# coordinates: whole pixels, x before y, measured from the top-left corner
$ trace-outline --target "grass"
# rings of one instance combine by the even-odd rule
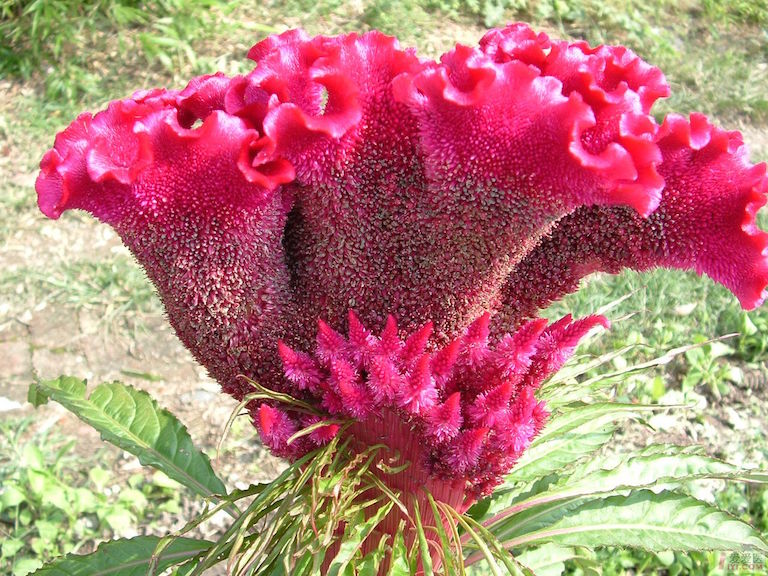
[[[299,21],[312,32],[330,32],[376,28],[398,36],[404,44],[426,46],[441,44],[440,48],[450,47],[453,37],[435,42],[434,37],[455,23],[473,26],[479,35],[483,26],[498,25],[508,21],[522,20],[549,30],[556,36],[582,38],[594,43],[622,43],[632,48],[649,61],[665,70],[673,88],[673,96],[659,107],[658,115],[674,110],[679,112],[700,111],[728,120],[741,119],[760,122],[768,120],[768,33],[764,24],[768,19],[768,5],[764,2],[715,0],[678,2],[670,0],[438,0],[370,0],[359,4],[357,9],[339,0],[312,2],[305,0],[290,0],[280,3],[267,3],[262,12],[267,22]]]
[[[73,308],[106,306],[105,317],[110,318],[125,314],[146,314],[159,312],[159,302],[142,269],[129,256],[114,257],[109,261],[77,261],[65,264],[52,270],[45,271],[33,266],[0,272],[0,290],[20,300],[38,305],[43,301],[53,304],[63,304]]]
[[[95,0],[85,2],[0,0],[0,77],[0,276],[1,312],[8,307],[15,313],[48,302],[67,308],[97,308],[107,318],[158,313],[159,303],[143,273],[125,252],[113,255],[90,249],[94,231],[88,218],[74,215],[69,223],[84,246],[73,262],[69,238],[51,255],[37,253],[54,242],[46,235],[49,228],[36,211],[29,179],[14,178],[34,173],[37,162],[55,134],[82,109],[98,109],[107,101],[150,86],[181,86],[190,75],[218,70],[233,74],[248,69],[244,55],[250,45],[268,33],[300,25],[313,34],[377,28],[399,37],[402,44],[418,46],[422,52],[434,57],[460,39],[467,44],[477,39],[485,26],[523,19],[555,36],[585,38],[593,43],[624,43],[666,72],[674,93],[656,112],[700,110],[721,120],[760,126],[768,123],[768,0],[644,0],[368,0],[354,3],[343,0],[269,0],[262,2],[207,0],[156,0],[137,12],[138,2]],[[725,357],[711,350],[678,359],[674,365],[623,391],[634,399],[657,401],[668,391],[682,387],[686,377],[699,369],[700,380],[687,380],[700,393],[729,395],[728,365],[764,370],[768,352],[768,311],[743,312],[729,292],[692,274],[659,271],[643,274],[631,273],[590,278],[581,291],[552,306],[546,313],[552,318],[568,312],[582,316],[627,294],[632,294],[612,312],[612,317],[633,316],[615,324],[609,337],[596,340],[589,351],[596,353],[634,343],[637,348],[616,362],[639,361],[697,338],[740,332]],[[687,574],[712,564],[709,555],[666,558],[611,550],[606,553],[606,574],[645,567],[648,572],[679,566]],[[742,493],[724,504],[738,514],[747,514],[766,531],[766,493]],[[19,242],[31,243],[26,260],[9,264],[6,257]],[[50,442],[40,457],[55,471],[57,449]],[[64,475],[61,482],[77,490],[93,480]],[[14,555],[34,555],[29,537]],[[16,473],[0,455],[0,467],[7,478]],[[0,560],[0,569],[12,566],[10,553]],[[61,467],[76,475],[75,462]]]
[[[194,68],[199,64],[191,39],[205,39],[208,32],[209,10],[223,5],[215,0],[154,0],[150,2],[131,0],[86,0],[82,2],[63,0],[3,0],[0,4],[0,34],[4,39],[0,53],[0,73],[17,75],[26,78],[37,77],[42,83],[48,97],[69,102],[75,101],[84,95],[94,95],[102,90],[104,73],[109,58],[138,57],[137,63],[162,66],[168,71],[188,66]]]

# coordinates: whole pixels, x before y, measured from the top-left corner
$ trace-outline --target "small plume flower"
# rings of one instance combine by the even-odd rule
[[[314,355],[294,351],[281,342],[280,346],[286,377],[296,383],[305,382],[304,374],[297,375],[295,367],[299,358],[318,378],[312,403],[323,407],[331,416],[352,418],[360,423],[355,429],[355,438],[369,445],[385,440],[400,451],[407,448],[418,455],[409,476],[467,481],[467,495],[477,496],[488,493],[521,454],[544,424],[547,414],[543,404],[535,400],[533,392],[548,374],[558,369],[562,360],[573,352],[574,342],[598,324],[607,327],[604,317],[594,316],[573,322],[569,316],[545,328],[539,320],[528,323],[537,326],[536,335],[514,344],[507,338],[504,346],[495,347],[477,334],[487,334],[489,314],[484,314],[453,341],[430,352],[425,351],[429,328],[422,328],[394,346],[380,346],[396,322],[390,317],[379,338],[366,331],[366,339],[345,338],[320,321]],[[273,407],[267,413],[267,426],[261,423],[262,439],[276,454],[298,457],[315,446],[308,442],[287,443],[289,436],[301,427],[302,414],[281,412],[277,418]],[[382,439],[368,432],[371,420],[391,422],[394,430],[405,430],[405,436],[394,434]],[[364,331],[356,314],[350,310],[348,324]],[[513,366],[517,352],[515,344],[525,347],[523,360]],[[264,422],[263,403],[258,412],[259,423]],[[440,371],[439,381],[434,374],[435,366]],[[329,348],[329,330],[334,335]],[[532,333],[528,327],[520,333]],[[509,379],[510,367],[515,375]]]
[[[61,133],[43,158],[36,186],[41,211],[55,219],[68,209],[84,209],[115,228],[155,284],[178,336],[227,392],[241,399],[251,390],[242,374],[268,388],[297,397],[332,418],[355,419],[348,432],[364,444],[386,443],[412,461],[414,469],[386,481],[411,494],[426,485],[438,499],[461,507],[492,490],[542,428],[548,413],[534,393],[568,359],[581,337],[605,320],[598,316],[547,323],[538,311],[576,288],[586,274],[663,266],[705,273],[731,290],[746,309],[762,304],[768,282],[768,237],[754,222],[768,187],[764,165],[750,165],[740,134],[715,127],[703,115],[669,115],[659,126],[650,112],[655,101],[670,92],[662,73],[623,47],[554,41],[520,23],[486,33],[476,48],[458,45],[437,62],[425,61],[380,32],[311,38],[297,29],[262,40],[248,54],[258,64],[249,74],[231,78],[218,74],[193,79],[183,91],[151,90],[111,103],[102,113],[81,115]],[[294,438],[295,433],[323,419],[265,401],[249,407],[264,442],[278,455],[295,458],[330,440],[340,429],[333,423]]]

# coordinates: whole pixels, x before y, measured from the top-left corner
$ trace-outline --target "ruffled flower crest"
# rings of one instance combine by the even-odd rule
[[[197,78],[182,92],[158,90],[136,93],[133,98],[111,103],[106,110],[93,116],[85,113],[57,137],[54,148],[43,157],[37,184],[39,208],[49,217],[58,218],[63,211],[74,208],[84,209],[113,226],[141,263],[159,290],[172,325],[190,350],[229,391],[236,394],[246,386],[237,382],[237,375],[246,371],[255,375],[280,370],[277,355],[272,351],[294,315],[281,241],[290,200],[278,189],[295,176],[288,161],[268,156],[275,143],[244,120],[221,111],[222,91],[230,82],[222,75]]]
[[[704,272],[733,291],[747,309],[762,303],[768,283],[768,236],[756,228],[755,217],[768,189],[764,165],[751,166],[739,134],[714,127],[702,115],[670,116],[659,126],[650,114],[652,103],[670,92],[662,73],[625,48],[554,41],[519,24],[488,32],[476,48],[459,45],[436,62],[426,62],[380,33],[311,38],[299,30],[268,37],[248,53],[258,65],[247,75],[230,78],[220,74],[196,78],[182,91],[150,90],[113,103],[97,115],[83,114],[61,133],[43,158],[36,186],[41,211],[56,219],[67,209],[83,209],[113,226],[148,272],[181,339],[228,393],[241,398],[250,391],[243,374],[267,387],[312,401],[328,415],[357,419],[356,435],[385,435],[420,466],[426,476],[470,497],[488,492],[524,449],[544,421],[545,411],[532,394],[565,361],[581,336],[600,319],[564,319],[549,326],[537,317],[540,309],[578,287],[579,278],[592,272],[663,266]],[[331,439],[338,429],[325,425],[289,444],[295,432],[320,420],[262,403],[251,410],[266,445],[291,458]],[[416,437],[423,449],[407,452]]]

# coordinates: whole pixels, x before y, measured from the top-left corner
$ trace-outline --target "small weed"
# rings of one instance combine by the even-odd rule
[[[90,468],[72,454],[75,440],[50,432],[34,431],[33,419],[0,421],[0,572],[14,576],[23,576],[34,571],[49,559],[71,552],[86,552],[94,548],[97,542],[108,537],[133,533],[138,523],[151,524],[152,518],[148,516],[148,511],[176,513],[179,509],[180,487],[163,475],[155,474],[149,482],[144,474],[137,474],[128,478],[128,487],[119,489],[112,485],[118,484],[113,472],[98,465]]]
[[[735,332],[740,334],[737,344],[736,352],[739,357],[747,362],[765,361],[768,357],[768,314],[760,310],[748,313],[744,312],[732,314],[727,319],[727,325]]]
[[[702,343],[702,346],[690,350],[685,353],[686,360],[688,364],[687,370],[681,382],[682,392],[688,392],[699,386],[706,386],[714,397],[719,399],[728,392],[731,383],[740,383],[743,377],[741,369],[724,361],[724,357],[731,356],[735,353],[734,349],[722,342],[718,341],[703,344],[707,339],[699,334],[692,339],[692,343]]]

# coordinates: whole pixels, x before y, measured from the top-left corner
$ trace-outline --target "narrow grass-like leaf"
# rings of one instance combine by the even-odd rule
[[[85,555],[70,554],[63,558],[52,562],[34,572],[34,576],[147,576],[156,548],[161,539],[153,536],[140,536],[130,539],[121,539],[102,543],[93,553]],[[185,538],[177,538],[157,557],[155,567],[158,573],[175,565],[184,563],[208,550],[213,543],[207,541]]]
[[[509,508],[517,502],[524,500],[548,490],[551,485],[556,483],[561,477],[556,474],[551,474],[530,482],[524,482],[516,484],[506,483],[499,490],[488,497],[482,499],[470,507],[465,514],[477,521],[481,522]]]
[[[455,576],[457,573],[454,557],[454,549],[456,547],[451,545],[443,525],[442,515],[434,499],[430,493],[427,493],[428,500],[435,520],[435,527],[441,546],[441,559],[445,576]],[[456,558],[460,557],[457,553]]]
[[[99,384],[87,398],[85,381],[70,377],[60,377],[56,379],[32,383],[36,395],[52,399],[62,405],[98,431],[103,439],[137,456],[143,465],[154,467],[198,494],[207,497],[226,494],[226,487],[213,471],[208,456],[196,448],[184,425],[168,411],[159,407],[147,393],[117,382]]]
[[[353,557],[361,547],[364,541],[381,522],[393,507],[392,501],[387,501],[377,510],[375,514],[363,522],[363,512],[360,511],[356,522],[347,524],[340,546],[339,551],[330,564],[327,572],[327,576],[338,576],[343,574]]]
[[[495,535],[471,518],[461,515],[454,511],[453,514],[467,531],[467,539],[472,538],[480,545],[480,538],[491,553],[502,562],[510,575],[515,576],[535,576],[529,568],[523,565],[510,553],[506,551]],[[474,556],[477,558],[486,554],[485,549],[481,549],[481,553]],[[472,563],[473,558],[471,557],[465,561],[468,564]],[[444,509],[449,509],[450,507],[444,505]]]
[[[302,437],[310,434],[316,430],[331,425],[341,425],[347,423],[349,420],[331,419],[328,419],[319,421],[300,430],[287,439],[286,444],[290,445],[296,440]]]
[[[640,412],[662,409],[655,405],[640,405],[609,402],[592,404],[578,403],[565,407],[555,414],[532,444],[520,458],[511,472],[505,477],[505,481],[491,496],[475,505],[469,515],[477,520],[487,519],[507,510],[521,500],[535,483],[555,475],[561,474],[571,466],[597,451],[610,440],[621,420],[637,418]],[[533,490],[535,495],[543,490]],[[546,482],[541,488],[547,488]]]
[[[614,402],[608,402],[588,403],[576,402],[561,408],[553,413],[548,423],[532,443],[532,447],[556,438],[567,432],[581,430],[584,425],[597,420],[600,424],[630,418],[641,412],[647,412],[667,409],[674,406],[664,406],[652,404],[638,404]]]
[[[407,548],[405,544],[403,532],[405,524],[402,519],[394,536],[390,561],[389,571],[387,572],[388,576],[410,576],[410,568]]]
[[[768,544],[754,528],[710,505],[686,495],[669,492],[657,494],[647,490],[633,492],[628,496],[615,496],[588,502],[547,527],[518,537],[505,542],[505,547],[515,548],[548,542],[569,546],[618,546],[639,548],[653,551],[676,550],[686,551],[701,550],[756,551],[768,554]]]
[[[493,518],[491,522],[487,521],[487,527],[499,540],[504,541],[547,527],[586,503],[595,498],[573,498],[540,504],[534,507],[525,509],[512,515],[508,515],[498,518]],[[500,515],[505,513],[501,511]]]
[[[658,357],[642,363],[628,366],[620,369],[602,373],[590,378],[579,381],[577,377],[585,374],[589,371],[609,363],[615,358],[624,354],[637,346],[629,346],[617,351],[608,352],[594,359],[583,361],[571,361],[549,380],[543,384],[537,393],[538,398],[544,400],[551,409],[555,409],[586,396],[595,397],[598,392],[614,385],[631,374],[666,365],[675,358],[691,350],[733,337],[736,334],[729,334],[703,342],[678,347],[667,351]]]
[[[433,570],[430,549],[421,520],[421,511],[420,513],[418,502],[414,500],[415,513],[412,515],[417,533],[421,563],[424,576],[433,576]]]
[[[746,482],[761,484],[765,484],[768,483],[768,471],[761,470],[759,471],[749,471],[744,473],[740,475],[740,479]]]
[[[459,514],[453,514],[459,524],[464,530],[467,536],[467,540],[474,541],[483,559],[485,559],[493,576],[501,576],[501,570],[496,561],[487,543],[471,526],[468,519]],[[446,505],[443,509],[448,509]],[[469,560],[467,564],[472,563]]]
[[[745,473],[740,467],[700,454],[688,452],[685,448],[655,445],[647,448],[638,454],[613,462],[605,458],[598,460],[598,465],[585,474],[578,470],[571,477],[565,477],[555,486],[525,499],[520,499],[485,522],[486,526],[491,526],[524,510],[546,503],[586,496],[614,493],[621,490],[650,487],[705,478],[738,479]],[[600,463],[612,466],[601,469]],[[515,524],[514,518],[509,523]]]
[[[274,510],[275,505],[279,506],[282,502],[282,497],[287,494],[292,481],[303,467],[311,468],[315,460],[319,460],[318,453],[323,454],[329,448],[316,450],[302,457],[285,470],[274,480],[259,490],[258,495],[240,515],[236,518],[232,524],[206,554],[202,560],[196,567],[191,576],[197,576],[201,574],[207,569],[216,564],[228,555],[239,534],[248,529],[247,520],[256,520]]]
[[[617,379],[624,378],[628,375],[668,364],[677,357],[689,351],[720,341],[732,338],[739,335],[734,333],[724,335],[702,342],[681,346],[667,351],[657,358],[638,364],[628,366],[624,368],[607,373],[598,375],[584,381],[582,385],[588,389],[596,382],[602,380],[616,381]]]
[[[598,449],[610,439],[619,421],[638,417],[640,412],[662,410],[668,407],[653,405],[626,404],[610,402],[602,402],[595,404],[579,404],[565,408],[561,412],[554,415],[528,449],[524,452],[511,472],[505,479],[505,486],[534,480],[550,473],[560,471],[566,466],[583,458]]]
[[[373,473],[369,473],[365,475],[366,480],[375,485],[383,494],[387,496],[394,505],[397,506],[404,516],[409,516],[409,512],[397,494],[388,487]]]
[[[246,395],[241,403],[243,406],[252,400],[265,399],[274,401],[291,407],[292,410],[305,411],[311,414],[318,415],[322,414],[315,406],[284,393],[278,392],[265,387],[253,380],[244,376],[240,377],[245,380],[251,385],[259,391],[255,393],[250,393]]]
[[[617,350],[610,351],[593,358],[585,359],[581,359],[575,358],[569,362],[542,385],[537,395],[540,397],[545,397],[555,399],[561,398],[563,386],[578,386],[584,391],[583,384],[575,380],[576,377],[581,376],[594,369],[612,362],[615,358],[620,357],[637,347],[637,345],[629,345]]]
[[[270,541],[268,552],[253,571],[254,574],[266,574],[270,572],[270,567],[282,566],[285,570],[285,563],[290,564],[293,559],[291,553],[284,553],[290,548],[291,544],[296,538],[301,527],[299,523],[291,521],[285,521],[281,523],[281,528],[276,531],[274,536]],[[229,574],[245,574],[249,564],[245,564],[241,567],[238,567],[235,571],[227,572]]]

